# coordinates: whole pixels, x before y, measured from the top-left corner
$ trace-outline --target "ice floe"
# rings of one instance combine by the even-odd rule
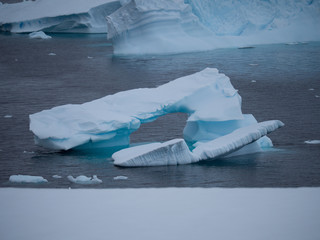
[[[117,176],[112,179],[116,180],[126,180],[129,178],[126,176]]]
[[[303,143],[310,144],[320,144],[320,140],[308,140]]]
[[[51,36],[47,35],[42,31],[37,31],[39,32],[33,32],[29,34],[29,38],[36,39],[49,39],[53,38]]]
[[[78,184],[82,184],[86,185],[91,184],[98,184],[102,183],[102,179],[101,181],[96,175],[93,175],[93,177],[89,177],[82,175],[78,176],[75,178],[72,176],[70,175],[67,177],[70,182]]]
[[[47,183],[48,181],[41,176],[22,175],[12,175],[9,177],[9,181],[15,183]]]

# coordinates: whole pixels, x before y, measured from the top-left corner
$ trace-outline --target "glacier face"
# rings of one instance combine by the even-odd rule
[[[52,32],[66,32],[89,33],[103,33],[107,32],[107,26],[105,18],[107,16],[116,10],[121,6],[119,1],[111,0],[92,0],[88,1],[84,0],[70,0],[66,1],[60,0],[38,0],[36,1],[26,1],[14,4],[4,4],[0,5],[0,31],[7,31],[19,33],[39,31]]]
[[[132,0],[107,17],[109,32],[109,36],[113,41],[115,54],[142,54],[171,53],[210,50],[216,48],[249,46],[257,44],[320,40],[320,9],[320,1],[294,0],[278,1],[274,0],[266,1],[254,0],[236,1],[228,0],[224,1],[210,0],[185,0],[163,1],[152,0],[148,1]]]
[[[35,139],[36,143],[42,146],[53,149],[67,150],[73,148],[98,148],[120,146],[125,146],[129,144],[129,137],[131,133],[139,128],[142,123],[153,121],[160,116],[170,113],[179,112],[183,112],[189,115],[188,121],[196,122],[198,121],[209,122],[212,124],[223,121],[233,121],[246,119],[241,110],[241,97],[233,87],[228,77],[223,74],[219,73],[217,69],[207,68],[200,72],[188,76],[182,77],[156,88],[144,88],[125,91],[86,103],[79,105],[74,104],[65,105],[46,110],[30,115],[30,129],[35,135]],[[215,135],[209,132],[203,134]],[[236,126],[227,130],[232,131]],[[190,135],[192,131],[186,130]]]
[[[99,0],[87,1],[83,0],[39,0],[10,4],[0,4],[0,31],[23,32],[32,32],[36,31],[53,32],[108,33],[108,37],[113,41],[115,54],[160,54],[211,50],[217,48],[250,46],[258,44],[291,42],[320,40],[320,0],[286,0],[282,1],[272,0],[265,1],[255,0],[234,1],[230,0],[221,1],[215,0]]]

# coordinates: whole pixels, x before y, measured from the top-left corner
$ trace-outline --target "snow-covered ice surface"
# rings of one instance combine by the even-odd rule
[[[104,18],[120,7],[119,1],[107,0],[92,0],[88,1],[84,0],[70,0],[66,1],[62,0],[38,0],[36,1],[25,1],[14,4],[6,4],[0,5],[0,31],[8,31],[20,33],[25,32],[43,31],[48,32],[77,32],[94,33],[107,32],[107,26]]]
[[[48,35],[47,35],[42,31],[36,31],[38,32],[33,32],[29,34],[29,38],[35,39],[33,38],[44,39],[51,39],[52,37]]]
[[[41,176],[37,176],[23,175],[11,175],[9,179],[10,182],[17,183],[47,183],[48,181]]]
[[[264,1],[256,0],[240,1],[182,0],[167,1],[149,0],[151,1],[132,0],[107,17],[108,23],[108,37],[113,39],[115,53],[123,55],[130,54],[146,54],[200,51],[218,48],[233,47],[250,48],[257,44],[312,41],[320,39],[320,16],[319,11],[320,1],[297,1],[293,0],[283,1]]]
[[[68,239],[72,240],[87,239],[147,240],[180,239],[188,240],[203,239],[237,240],[257,239],[262,240],[278,239],[285,240],[314,240],[320,238],[319,224],[320,220],[320,188],[263,188],[259,189],[249,188],[226,189],[220,188],[179,188],[157,189],[116,189],[112,190],[104,189],[95,190],[91,189],[20,189],[0,188],[0,230],[2,239],[22,239],[45,240]]]
[[[259,139],[269,133],[285,125],[280,121],[274,120],[254,124],[246,127],[240,128],[231,133],[207,142],[199,142],[195,143],[195,149],[191,152],[183,139],[176,139],[163,143],[155,143],[133,147],[121,150],[113,154],[114,164],[120,166],[132,167],[141,166],[150,166],[169,165],[186,164],[200,161],[202,160],[213,159],[224,156],[242,148],[243,147]]]
[[[69,176],[67,177],[70,182],[78,184],[82,184],[86,185],[91,184],[98,184],[102,183],[102,180],[100,179],[95,175],[92,176],[94,177],[89,177],[82,175],[81,175],[74,178],[73,176]]]

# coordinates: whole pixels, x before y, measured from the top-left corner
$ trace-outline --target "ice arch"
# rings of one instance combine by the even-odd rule
[[[124,91],[82,104],[70,104],[57,107],[30,115],[30,129],[35,135],[35,140],[37,144],[50,149],[67,150],[74,148],[79,149],[125,146],[129,145],[131,133],[139,128],[141,124],[152,121],[165,114],[176,112],[183,112],[189,115],[184,132],[185,139],[191,142],[208,141],[230,133],[238,128],[257,123],[252,115],[243,115],[241,109],[241,97],[233,87],[228,77],[213,68],[207,68],[202,71],[188,76],[182,77],[155,88],[143,88]],[[252,150],[256,151],[259,146],[255,143]]]

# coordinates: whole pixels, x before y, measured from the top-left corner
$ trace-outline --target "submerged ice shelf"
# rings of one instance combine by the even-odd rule
[[[79,149],[77,150],[102,149],[110,147],[128,147],[130,143],[130,134],[135,131],[144,123],[154,121],[159,117],[169,113],[179,112],[188,113],[188,119],[183,134],[185,140],[181,139],[172,140],[165,143],[154,143],[133,148],[138,151],[119,152],[114,155],[116,165],[129,165],[125,163],[133,157],[140,157],[141,153],[156,152],[162,158],[158,165],[169,164],[178,164],[194,162],[207,158],[202,155],[207,154],[209,159],[233,152],[242,147],[241,151],[233,154],[243,154],[261,151],[261,147],[272,147],[271,139],[263,136],[283,125],[280,121],[275,121],[259,124],[251,114],[243,114],[241,110],[241,97],[233,87],[228,77],[213,68],[206,68],[200,72],[174,80],[156,88],[143,88],[124,91],[82,104],[70,104],[57,107],[30,115],[30,130],[34,133],[36,144],[47,148],[60,150]],[[188,146],[194,144],[195,148],[191,153]],[[155,162],[147,165],[157,165]]]

